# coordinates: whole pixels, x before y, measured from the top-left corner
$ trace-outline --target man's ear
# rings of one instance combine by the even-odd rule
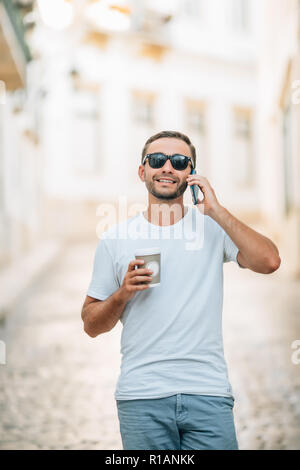
[[[145,177],[144,176],[145,170],[144,165],[139,165],[138,172],[139,176],[141,180],[142,181],[144,182],[145,181]]]

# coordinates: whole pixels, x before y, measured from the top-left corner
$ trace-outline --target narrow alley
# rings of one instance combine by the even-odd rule
[[[111,332],[92,339],[83,332],[80,314],[90,276],[95,247],[96,243],[69,243],[62,256],[26,292],[26,296],[20,298],[1,325],[1,338],[5,339],[7,354],[6,365],[0,365],[0,411],[2,418],[0,426],[0,449],[122,449],[115,403],[113,395],[120,364],[120,322]],[[280,273],[266,276],[240,269],[233,263],[224,264],[225,286],[223,321],[225,355],[235,398],[234,412],[240,449],[300,449],[300,365],[292,362],[292,342],[300,337],[300,322],[298,311],[300,291],[298,282],[281,280]]]

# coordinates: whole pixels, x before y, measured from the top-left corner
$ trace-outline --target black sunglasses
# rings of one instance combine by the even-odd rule
[[[184,170],[188,167],[188,162],[191,161],[191,165],[193,169],[193,163],[191,158],[180,154],[175,154],[171,156],[165,155],[166,154],[159,152],[155,152],[157,153],[147,154],[144,158],[142,164],[143,166],[145,162],[148,157],[148,161],[151,168],[162,168],[168,159],[170,159],[172,165],[175,170]]]

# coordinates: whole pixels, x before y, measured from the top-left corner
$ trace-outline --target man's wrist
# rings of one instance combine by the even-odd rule
[[[118,303],[122,304],[126,304],[127,303],[129,299],[125,292],[124,291],[123,287],[120,287],[115,293],[115,297]]]
[[[222,218],[222,214],[224,214],[226,210],[222,205],[218,204],[217,205],[212,207],[209,212],[208,215],[218,223],[221,219]]]

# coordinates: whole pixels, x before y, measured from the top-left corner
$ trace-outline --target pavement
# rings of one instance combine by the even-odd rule
[[[0,305],[0,320],[7,315],[11,308],[11,306],[29,286],[51,263],[59,254],[62,247],[60,242],[57,240],[47,240],[37,244],[35,248],[24,255],[13,260],[13,262],[7,267],[0,269],[0,284],[1,288]]]
[[[113,450],[122,449],[116,406],[113,395],[120,368],[120,336],[122,327],[120,323],[110,332],[95,338],[88,337],[84,332],[80,315],[90,278],[97,240],[91,243],[78,243],[68,245],[51,265],[27,287],[25,291],[6,312],[0,323],[0,339],[6,344],[6,365],[0,365],[0,449],[100,449]],[[300,340],[299,289],[300,281],[284,279],[278,271],[270,275],[264,275],[241,269],[233,263],[225,263],[224,268],[224,302],[223,317],[224,349],[230,379],[235,397],[234,414],[239,445],[240,449],[300,449],[300,365],[292,362],[292,341]]]

